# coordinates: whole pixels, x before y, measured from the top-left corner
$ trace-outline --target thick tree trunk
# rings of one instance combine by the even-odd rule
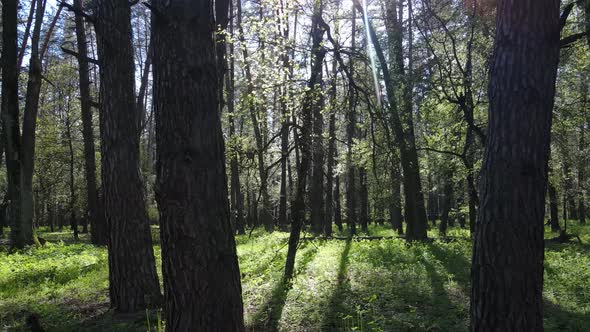
[[[108,242],[110,295],[111,305],[119,312],[134,312],[159,303],[161,295],[155,265],[150,226],[148,221],[144,193],[144,189],[139,170],[139,112],[134,94],[135,90],[135,72],[130,19],[130,2],[115,0],[98,0],[96,4],[95,30],[97,35],[100,70],[100,102],[102,182],[105,215],[109,234]]]
[[[157,141],[157,196],[160,218],[167,331],[209,330],[244,331],[240,276],[235,245],[230,222],[223,138],[221,128],[218,77],[213,31],[212,2],[208,0],[168,3],[163,0],[153,2],[155,11],[152,17],[152,38],[154,42],[154,95]],[[184,75],[188,71],[194,75]]]
[[[485,158],[482,171],[481,200],[474,240],[472,265],[471,330],[476,331],[543,331],[543,309],[544,211],[553,105],[554,101],[556,74],[559,54],[559,0],[525,0],[519,1],[499,0],[497,10],[496,34],[489,86],[490,104]]]
[[[105,221],[98,209],[98,197],[96,177],[96,167],[93,122],[91,104],[90,83],[87,46],[85,23],[80,15],[76,15],[75,21],[78,57],[78,69],[79,79],[81,115],[83,129],[82,129],[84,149],[87,213],[85,217],[90,224],[91,228],[91,242],[96,245],[106,245],[108,236]],[[73,5],[83,11],[81,0],[74,0]]]
[[[2,0],[2,102],[1,106],[2,134],[5,147],[8,195],[10,199],[9,208],[9,218],[11,229],[10,239],[12,247],[20,248],[33,243],[33,234],[32,227],[28,227],[22,224],[21,211],[21,159],[20,150],[21,144],[19,124],[18,70],[17,63],[17,0]]]

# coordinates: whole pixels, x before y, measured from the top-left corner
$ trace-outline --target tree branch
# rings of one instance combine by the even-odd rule
[[[69,55],[76,57],[77,59],[84,60],[90,63],[94,64],[99,65],[99,64],[98,60],[88,57],[83,57],[78,53],[72,50],[66,48],[62,46],[61,48],[63,52]]]

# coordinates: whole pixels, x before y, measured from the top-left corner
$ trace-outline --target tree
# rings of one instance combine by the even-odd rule
[[[2,7],[2,107],[0,115],[2,122],[2,137],[6,158],[7,179],[8,193],[10,201],[9,206],[9,216],[11,224],[11,247],[22,248],[26,245],[33,243],[33,229],[22,224],[21,211],[21,188],[22,184],[21,169],[19,115],[18,88],[17,45],[17,0],[2,0]]]
[[[130,17],[130,2],[115,0],[101,0],[96,3],[94,17],[100,68],[100,104],[102,183],[105,215],[109,234],[108,244],[109,264],[109,285],[111,306],[120,312],[133,312],[159,302],[161,296],[155,264],[150,227],[148,223],[143,184],[139,171],[139,126],[141,114],[136,104],[135,93],[135,72]]]
[[[412,12],[411,1],[409,1],[407,10],[409,17],[410,24],[408,40],[409,54],[409,60],[406,67],[403,56],[403,44],[401,19],[394,20],[392,19],[385,21],[397,23],[387,27],[388,33],[398,36],[389,39],[396,40],[392,47],[395,61],[392,72],[374,27],[369,23],[365,25],[374,48],[385,83],[385,87],[389,112],[389,118],[395,138],[395,142],[399,148],[400,159],[403,172],[403,184],[405,200],[404,212],[407,225],[406,232],[406,239],[410,242],[416,240],[423,240],[427,238],[427,224],[426,213],[420,178],[418,154],[416,146],[415,137],[412,93],[413,87],[413,77],[412,50],[413,40],[411,26]],[[358,0],[354,0],[357,10],[368,16]],[[403,19],[404,9],[400,2],[398,16]],[[401,91],[397,91],[396,77],[401,80],[402,86]],[[398,93],[401,93],[401,104],[398,100]],[[395,2],[389,4],[395,7]]]
[[[305,208],[305,199],[306,181],[310,168],[310,162],[312,158],[312,143],[311,134],[313,114],[313,107],[317,107],[317,101],[315,97],[318,92],[319,82],[326,51],[322,44],[323,36],[325,31],[321,26],[322,0],[314,2],[311,34],[312,40],[310,77],[307,83],[307,89],[304,101],[302,107],[302,124],[300,130],[300,136],[297,140],[301,151],[301,159],[297,168],[297,185],[295,194],[291,205],[292,215],[291,229],[288,244],[288,250],[285,265],[284,280],[288,281],[292,279],[294,271],[296,253],[300,238],[300,233],[304,222]]]
[[[559,1],[553,0],[534,1],[526,0],[516,2],[500,0],[497,7],[496,34],[489,86],[490,101],[488,131],[481,187],[481,203],[475,232],[472,268],[471,327],[472,331],[512,330],[543,331],[543,258],[544,254],[543,223],[548,164],[550,136],[559,50]],[[522,202],[527,202],[526,208]]]
[[[99,245],[103,245],[107,244],[107,231],[105,223],[99,212],[97,184],[96,183],[96,168],[94,134],[93,127],[90,88],[90,73],[88,61],[87,42],[85,24],[81,15],[75,15],[75,22],[76,37],[78,56],[77,55],[78,64],[79,84],[83,129],[84,151],[84,155],[86,182],[86,187],[87,217],[91,226],[91,240],[93,244]],[[82,0],[74,0],[73,6],[82,10]]]
[[[166,315],[166,327],[168,331],[206,330],[244,331],[240,278],[235,243],[230,223],[224,150],[220,118],[219,81],[214,39],[213,3],[209,0],[168,2],[160,0],[153,2],[152,35],[154,46],[153,66],[154,70],[154,101],[156,120],[157,152],[157,180],[156,197],[160,214],[160,219]],[[218,17],[228,12],[217,12]]]
[[[248,48],[246,44],[242,22],[242,9],[241,0],[238,0],[237,13],[239,35],[244,63],[244,69],[247,81],[246,96],[246,103],[248,107],[252,124],[256,145],[256,151],[258,171],[260,186],[259,192],[262,200],[262,207],[259,217],[262,223],[267,231],[272,231],[274,227],[271,212],[270,200],[268,188],[268,181],[269,173],[266,167],[265,158],[266,149],[268,145],[265,140],[264,136],[267,121],[265,110],[260,110],[260,106],[255,94],[254,80],[249,58]],[[262,16],[262,3],[260,3],[259,11]],[[258,193],[255,200],[258,201]]]
[[[347,219],[348,227],[351,235],[356,235],[357,211],[356,189],[355,182],[356,168],[353,162],[352,157],[356,127],[356,110],[357,96],[355,90],[351,90],[348,95],[348,109],[347,116],[348,120],[347,125],[347,147],[346,158],[347,170],[346,193]],[[355,5],[352,8],[352,16],[351,49],[355,50],[356,44],[356,14]],[[352,56],[349,61],[349,70],[351,74],[349,78],[349,86],[353,85],[354,62]]]
[[[235,218],[235,228],[238,234],[245,234],[243,196],[241,190],[239,168],[237,151],[231,151],[230,164],[230,197],[231,217]],[[235,47],[233,43],[230,43],[226,60],[229,64],[228,68],[229,72],[226,76],[228,117],[229,125],[229,136],[232,141],[236,137],[235,100]],[[234,19],[229,21],[229,32],[232,36],[234,32]],[[230,0],[230,12],[232,16],[234,11],[233,1]]]

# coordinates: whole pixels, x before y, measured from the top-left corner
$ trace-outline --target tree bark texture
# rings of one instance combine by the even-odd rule
[[[559,0],[525,0],[519,1],[499,0],[497,10],[496,33],[489,85],[490,104],[488,130],[481,185],[481,199],[474,239],[472,266],[471,327],[473,331],[543,331],[543,306],[544,210],[547,179],[550,136],[559,50]]]
[[[219,83],[212,11],[213,1],[207,0],[170,2],[163,0],[153,1],[152,36],[154,44],[154,93],[157,151],[157,174],[156,197],[160,214],[160,219],[167,331],[244,331],[240,277],[235,244],[230,219],[224,149],[220,116]]]
[[[109,279],[111,306],[120,312],[134,312],[156,304],[160,301],[161,296],[155,264],[150,227],[148,222],[143,185],[139,170],[139,111],[136,106],[135,91],[135,72],[129,2],[117,0],[97,0],[95,6],[95,29],[97,37],[100,72],[100,103],[102,183],[105,216],[108,230]]]

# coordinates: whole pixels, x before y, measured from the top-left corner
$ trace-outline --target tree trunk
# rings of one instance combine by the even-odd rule
[[[472,265],[471,326],[472,331],[543,331],[543,309],[544,211],[553,105],[559,52],[559,0],[527,0],[517,1],[499,0],[497,10],[496,33],[489,85],[490,105],[485,158],[482,170],[481,201],[474,241]]]
[[[566,201],[566,208],[569,219],[577,219],[577,210],[575,200],[573,179],[571,178],[575,175],[572,174],[570,160],[569,161],[570,156],[562,149],[563,165],[563,170],[565,178],[564,189],[564,193]]]
[[[23,41],[18,53],[17,71],[20,73],[20,70],[22,66],[27,48],[27,44],[29,40],[30,32],[31,28],[33,25],[33,19],[36,12],[38,0],[33,0],[30,2],[28,18],[27,17],[26,26],[23,34],[22,41]]]
[[[17,62],[17,0],[2,0],[2,102],[0,115],[2,119],[2,134],[4,142],[6,159],[7,179],[8,194],[10,199],[9,208],[11,232],[10,237],[12,247],[20,248],[33,243],[33,234],[32,227],[27,227],[22,224],[21,211],[21,160],[20,149],[21,145],[19,123],[18,71]]]
[[[404,234],[403,227],[402,219],[401,196],[401,176],[399,162],[397,156],[393,158],[395,162],[392,162],[390,179],[391,181],[391,190],[390,213],[390,220],[393,229],[397,231],[400,236]]]
[[[96,167],[93,122],[91,104],[90,83],[87,46],[85,23],[80,15],[75,15],[75,21],[78,57],[78,66],[81,114],[83,129],[82,129],[84,149],[87,212],[85,216],[91,227],[91,242],[96,245],[107,245],[107,231],[104,219],[98,209],[98,196],[96,178]],[[81,0],[74,0],[73,5],[83,11]]]
[[[548,187],[550,206],[550,224],[552,232],[556,232],[560,231],[559,219],[558,214],[558,205],[557,192],[555,186],[549,180]]]
[[[367,174],[365,166],[359,169],[359,174],[360,190],[359,194],[360,210],[360,222],[362,231],[366,233],[368,232],[368,226],[369,218],[368,213],[369,209],[368,202],[368,193]]]
[[[244,331],[240,276],[235,245],[230,222],[223,138],[221,129],[218,71],[213,37],[214,29],[211,1],[177,2],[170,4],[163,0],[153,2],[155,10],[152,19],[152,38],[154,42],[154,95],[157,141],[157,199],[160,217],[167,331],[209,330],[213,328],[225,331]],[[196,75],[185,75],[187,70]]]
[[[291,67],[289,47],[287,45],[289,37],[289,20],[285,13],[284,1],[280,0],[277,12],[277,32],[281,37],[281,44],[282,76],[284,84],[280,89],[280,106],[282,123],[281,134],[281,164],[280,187],[279,212],[278,217],[278,223],[281,230],[286,230],[288,226],[287,207],[287,181],[289,157],[289,128],[288,124],[289,116],[289,111],[287,105],[287,100],[290,96],[291,92],[288,87],[288,82],[290,77]]]
[[[585,201],[586,197],[584,188],[585,184],[585,170],[586,164],[585,159],[588,157],[582,153],[579,157],[578,168],[578,219],[581,224],[585,224],[585,216],[586,212]],[[580,138],[579,145],[580,151],[584,151],[585,147],[585,140],[584,133],[585,129],[583,124],[580,128]],[[587,89],[584,89],[584,96]]]
[[[139,170],[139,112],[134,94],[135,90],[135,72],[130,19],[130,2],[115,0],[101,0],[96,2],[95,29],[97,37],[100,68],[100,102],[102,182],[104,209],[109,235],[108,241],[110,296],[111,304],[118,312],[134,312],[159,303],[161,295],[155,265],[150,226],[148,221],[144,194],[144,189]]]
[[[312,138],[312,166],[309,192],[310,190],[311,229],[313,233],[320,234],[324,229],[325,219],[324,200],[324,154],[323,131],[323,118],[322,111],[324,107],[323,84],[323,71],[320,69],[317,74],[317,86],[313,89],[314,93],[313,97],[315,102],[313,103],[312,112],[313,113],[312,128],[313,133]],[[322,29],[318,29],[312,33],[312,42],[315,47],[322,47],[323,35]],[[321,18],[323,12],[323,5],[321,0],[316,6],[317,16]]]
[[[427,221],[423,195],[421,186],[418,157],[415,141],[413,118],[412,93],[412,49],[411,24],[410,22],[409,35],[409,58],[408,71],[404,70],[403,51],[403,43],[398,41],[394,48],[396,55],[395,76],[403,78],[402,103],[399,104],[394,78],[389,69],[388,62],[372,24],[368,25],[369,34],[379,61],[385,83],[387,99],[389,104],[391,123],[396,140],[399,145],[400,158],[403,171],[403,184],[405,200],[405,206],[404,213],[407,226],[406,233],[406,240],[410,242],[416,240],[423,240],[427,238]],[[388,32],[395,34],[397,30],[401,31],[401,20],[398,19],[394,25],[387,27]],[[354,1],[359,11],[363,10],[359,0]],[[411,19],[411,0],[408,9]]]
[[[41,84],[41,60],[39,50],[41,27],[45,11],[45,7],[43,1],[37,0],[35,19],[31,40],[31,50],[29,66],[29,74],[26,93],[21,145],[22,171],[21,214],[22,227],[26,229],[33,229],[34,208],[33,189],[33,179],[36,131],[37,115],[39,107]]]
[[[336,129],[337,91],[337,62],[335,58],[332,61],[332,80],[329,93],[330,101],[329,128],[328,147],[327,172],[326,193],[325,221],[324,222],[323,232],[326,237],[331,236],[332,232],[332,222],[334,215],[334,189],[333,191],[335,158],[336,148]]]
[[[76,193],[75,192],[75,178],[74,173],[75,169],[74,162],[75,162],[74,155],[74,151],[72,137],[71,109],[70,104],[68,99],[67,103],[65,123],[66,129],[65,135],[67,140],[68,147],[69,161],[69,182],[70,200],[69,204],[70,220],[70,225],[73,232],[74,238],[77,242],[78,238],[78,227],[75,210]]]
[[[260,122],[265,123],[266,119],[259,121],[258,116],[258,109],[254,99],[254,84],[251,70],[249,62],[249,56],[242,25],[242,10],[241,1],[237,1],[238,5],[237,9],[239,37],[242,48],[242,52],[244,60],[244,69],[247,82],[246,93],[247,103],[252,123],[256,145],[256,153],[258,165],[258,170],[260,182],[260,194],[262,201],[262,208],[260,212],[260,219],[267,231],[273,231],[273,222],[271,213],[270,200],[268,190],[268,173],[265,167],[265,141],[262,132]]]
[[[299,243],[301,229],[304,223],[305,205],[305,194],[307,175],[310,168],[310,163],[312,155],[312,146],[310,129],[312,128],[312,115],[317,86],[321,77],[322,66],[326,51],[320,44],[323,38],[324,30],[320,27],[322,0],[315,2],[312,20],[312,29],[311,33],[313,42],[312,49],[310,78],[307,85],[308,89],[306,93],[302,108],[302,123],[299,141],[301,152],[301,158],[297,172],[297,190],[291,207],[292,211],[292,222],[290,235],[288,243],[288,249],[285,266],[284,279],[289,281],[293,276],[297,247]]]
[[[453,199],[452,172],[444,175],[444,193],[440,224],[439,227],[440,234],[442,237],[446,237],[446,233],[449,223],[449,213],[452,205]]]
[[[335,176],[334,195],[333,199],[334,203],[334,222],[338,228],[339,232],[343,232],[342,221],[342,213],[340,193],[340,177],[341,176],[337,175]]]
[[[239,169],[238,160],[238,156],[235,152],[231,154],[230,164],[231,190],[230,196],[231,198],[231,213],[235,219],[235,229],[238,234],[245,234],[244,209],[243,202],[243,198],[241,190]],[[234,57],[235,51],[234,43],[229,43],[229,54],[226,58],[226,61],[229,61],[229,73],[226,77],[226,81],[228,98],[228,110],[229,132],[230,139],[234,137],[236,132],[235,123],[235,61]],[[233,18],[230,21],[230,35],[233,35],[234,29]],[[232,17],[233,15],[233,1],[230,1],[230,10]]]
[[[352,159],[352,154],[354,143],[354,139],[356,131],[356,92],[354,89],[349,92],[348,107],[347,140],[347,148],[346,159],[347,169],[346,194],[347,216],[347,222],[349,230],[351,236],[356,234],[356,226],[357,216],[356,211],[357,207],[356,200],[355,178],[356,168]],[[352,17],[351,22],[352,26],[351,49],[354,50],[356,46],[356,10],[354,4],[352,7]],[[349,70],[351,74],[354,73],[354,62],[352,57],[349,58]],[[350,77],[349,86],[353,86],[352,77]]]

